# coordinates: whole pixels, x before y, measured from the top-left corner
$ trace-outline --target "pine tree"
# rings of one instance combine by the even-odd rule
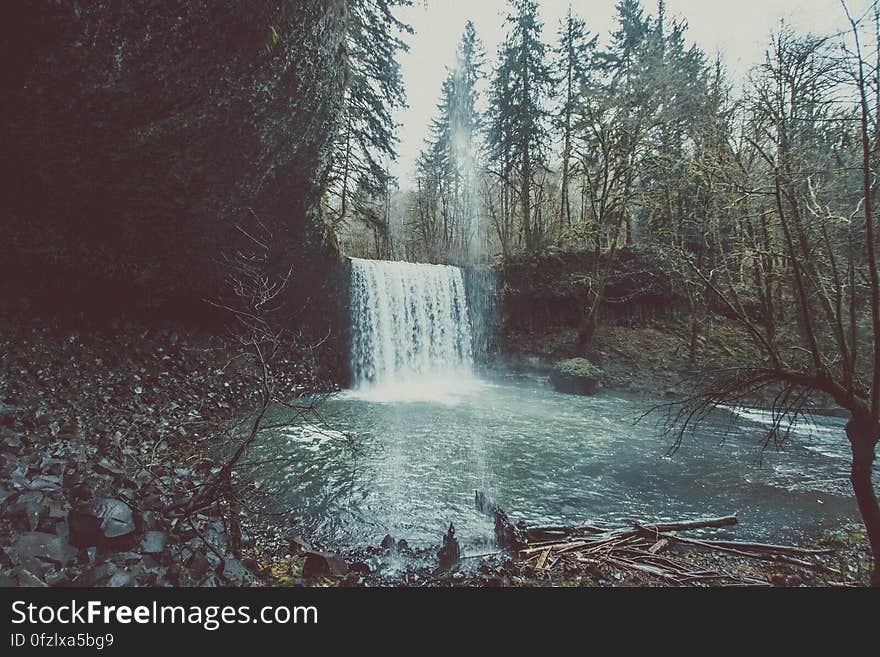
[[[423,196],[422,204],[429,198],[433,200],[434,208],[420,207],[420,217],[432,222],[437,227],[429,232],[440,238],[440,249],[428,248],[431,259],[473,260],[482,256],[484,237],[480,233],[478,194],[477,184],[481,169],[482,149],[481,137],[482,117],[478,108],[478,84],[484,76],[482,70],[484,54],[473,24],[468,21],[456,55],[456,62],[449,70],[442,86],[436,117],[431,123],[431,135],[418,162],[419,187]]]
[[[405,106],[405,93],[396,54],[408,49],[400,34],[412,34],[412,28],[395,18],[394,8],[411,5],[411,0],[349,0],[345,17],[346,40],[343,57],[346,85],[341,110],[340,128],[336,136],[328,174],[327,185],[331,209],[330,227],[333,231],[343,224],[352,212],[369,223],[375,223],[375,213],[368,211],[367,204],[373,199],[382,197],[394,182],[386,163],[395,159],[397,139],[393,117],[394,110]]]
[[[545,60],[546,46],[541,39],[543,27],[538,14],[538,6],[536,0],[511,0],[513,12],[505,20],[512,27],[499,52],[499,65],[492,94],[492,122],[489,132],[490,146],[494,152],[508,156],[515,162],[522,231],[526,251],[535,252],[541,243],[540,225],[532,220],[531,188],[535,170],[545,163],[546,147],[548,139],[546,101],[552,88],[552,73]],[[511,184],[511,179],[506,177],[504,183]]]
[[[559,227],[561,231],[564,226],[571,226],[571,207],[569,193],[573,134],[580,106],[580,94],[591,75],[595,48],[598,40],[598,35],[590,39],[585,22],[573,14],[570,6],[567,15],[560,23],[558,33],[558,46],[554,49],[557,79],[561,88],[558,95],[561,99],[557,116],[553,126],[562,133],[561,182]]]

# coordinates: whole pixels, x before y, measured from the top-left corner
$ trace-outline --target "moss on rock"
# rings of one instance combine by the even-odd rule
[[[572,394],[593,395],[603,375],[603,370],[585,358],[573,358],[557,362],[553,367],[550,374],[550,380],[555,389],[559,391]]]

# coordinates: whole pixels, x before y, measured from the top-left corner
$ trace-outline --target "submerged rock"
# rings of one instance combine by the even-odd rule
[[[598,385],[603,375],[603,370],[584,358],[574,358],[557,362],[550,373],[550,382],[557,391],[571,394],[588,395],[595,394]]]

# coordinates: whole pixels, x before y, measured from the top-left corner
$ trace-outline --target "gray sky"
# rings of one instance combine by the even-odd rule
[[[390,170],[399,178],[401,189],[409,188],[416,160],[435,110],[447,66],[453,63],[458,42],[467,20],[473,20],[478,34],[486,49],[489,63],[494,63],[496,51],[505,34],[503,20],[508,4],[506,0],[415,0],[413,6],[399,10],[397,15],[415,28],[415,34],[409,38],[410,52],[399,55],[409,106],[395,115],[399,124],[399,157]],[[689,27],[687,34],[688,41],[697,43],[711,59],[719,51],[732,78],[742,80],[752,66],[760,61],[770,33],[777,28],[781,19],[797,30],[827,33],[844,29],[847,23],[838,0],[666,0],[668,17],[686,17]],[[558,23],[570,4],[574,12],[587,21],[588,30],[600,34],[600,45],[605,43],[614,25],[616,0],[539,0],[544,24],[544,41],[550,43],[554,42]],[[867,0],[849,0],[854,13],[863,11]],[[651,15],[656,12],[656,0],[643,0],[642,4]]]

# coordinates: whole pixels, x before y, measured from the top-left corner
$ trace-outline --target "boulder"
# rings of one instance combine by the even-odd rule
[[[136,532],[137,526],[134,513],[128,505],[120,500],[105,497],[86,507],[71,510],[68,515],[68,521],[70,529],[70,542],[78,547],[110,547],[126,539]]]
[[[445,571],[450,569],[460,560],[461,554],[461,550],[458,541],[455,537],[455,529],[453,524],[451,523],[447,532],[443,537],[443,544],[437,555],[439,562],[440,569]]]
[[[556,362],[550,373],[550,382],[557,391],[570,394],[587,395],[595,394],[598,385],[603,375],[602,369],[584,358],[574,358]]]
[[[9,553],[13,560],[22,563],[30,562],[35,559],[39,561],[48,561],[60,567],[66,566],[76,558],[78,551],[58,536],[42,532],[23,532],[9,549]]]
[[[330,554],[314,551],[306,554],[306,558],[302,570],[303,577],[310,579],[321,577],[343,577],[347,575],[349,569],[344,559]]]

